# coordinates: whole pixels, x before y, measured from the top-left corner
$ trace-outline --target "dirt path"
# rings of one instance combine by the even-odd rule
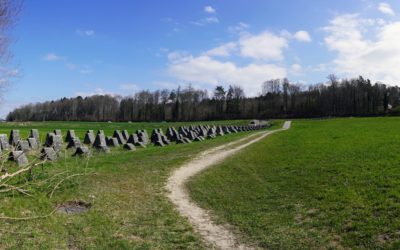
[[[265,132],[260,132],[230,143],[205,151],[198,156],[175,171],[169,179],[168,178],[167,188],[169,192],[168,196],[175,205],[182,216],[187,217],[196,230],[205,240],[213,246],[220,249],[254,249],[250,247],[238,244],[233,234],[228,230],[226,226],[218,225],[214,224],[208,212],[204,210],[192,202],[186,189],[185,184],[188,179],[209,167],[218,163],[227,157],[252,144],[261,140],[269,135],[279,131],[289,129],[291,125],[291,121],[286,121],[281,129]],[[242,144],[240,143],[247,140],[251,140]]]

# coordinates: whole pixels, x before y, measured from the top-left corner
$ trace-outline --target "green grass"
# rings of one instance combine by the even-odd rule
[[[211,210],[218,223],[230,223],[238,235],[247,242],[261,247],[275,249],[339,249],[343,248],[400,249],[400,118],[351,118],[349,119],[315,120],[295,120],[290,130],[277,133],[249,147],[216,166],[193,178],[188,185],[192,198],[203,207]]]
[[[180,216],[166,197],[164,187],[171,171],[203,150],[235,140],[252,132],[246,132],[190,144],[173,145],[162,148],[150,147],[130,152],[115,149],[109,154],[95,153],[91,159],[69,157],[71,151],[54,163],[48,163],[34,171],[34,184],[48,180],[40,185],[29,187],[33,197],[29,197],[15,193],[7,194],[0,194],[0,216],[19,217],[27,217],[49,214],[58,204],[72,200],[84,200],[93,204],[92,208],[86,213],[75,215],[54,214],[46,218],[33,220],[21,221],[0,220],[0,236],[1,248],[10,249],[203,249],[208,248],[184,218]],[[82,136],[87,129],[104,129],[108,135],[115,129],[126,129],[130,132],[137,129],[158,127],[167,127],[173,124],[149,123],[136,124],[132,123],[51,123],[0,124],[0,132],[8,133],[10,128],[19,128],[24,137],[31,128],[39,128],[42,135],[56,128],[63,129],[64,135],[68,128],[75,129],[78,135]],[[63,182],[55,192],[51,200],[48,194],[58,181],[48,179],[56,174],[68,171],[64,176],[76,173],[90,173],[87,175],[74,177]],[[25,180],[21,178],[15,181]]]

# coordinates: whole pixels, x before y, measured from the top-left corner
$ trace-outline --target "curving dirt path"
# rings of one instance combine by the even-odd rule
[[[187,217],[194,228],[204,239],[214,247],[221,249],[254,249],[251,247],[239,244],[238,244],[233,233],[228,230],[226,226],[218,225],[213,222],[208,212],[201,208],[191,201],[190,197],[185,187],[185,184],[188,179],[209,167],[221,161],[227,157],[232,155],[242,149],[276,132],[289,129],[291,125],[291,121],[286,121],[281,129],[265,132],[256,133],[230,143],[204,151],[200,155],[176,170],[168,180],[167,184],[168,196],[175,205],[182,216]],[[247,140],[251,140],[242,144],[240,143]]]

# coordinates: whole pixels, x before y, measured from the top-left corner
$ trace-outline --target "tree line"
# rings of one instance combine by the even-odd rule
[[[254,97],[246,97],[242,87],[232,85],[225,89],[223,86],[217,86],[213,93],[190,86],[171,90],[141,91],[131,96],[126,97],[105,95],[97,95],[85,97],[64,98],[57,100],[25,105],[10,112],[6,119],[10,121],[189,121],[235,119],[304,118],[336,116],[368,116],[389,114],[398,114],[400,98],[400,89],[396,86],[390,86],[380,83],[371,84],[371,81],[362,77],[351,79],[338,80],[336,76],[330,75],[327,82],[306,86],[296,83],[292,83],[287,79],[276,79],[263,82],[260,94]]]

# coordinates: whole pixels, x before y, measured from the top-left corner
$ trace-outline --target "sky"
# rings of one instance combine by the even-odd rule
[[[12,62],[6,69],[16,75],[7,85],[0,104],[0,117],[5,117],[8,112],[19,105],[81,95],[108,94],[127,96],[141,90],[169,89],[190,85],[211,91],[218,85],[240,85],[248,96],[257,95],[261,90],[261,83],[267,80],[286,77],[305,86],[326,81],[326,76],[333,73],[342,78],[362,76],[394,86],[400,81],[400,1],[346,0],[327,1],[303,0],[151,0],[144,1],[132,0],[105,1],[93,0],[80,1],[76,0],[25,0],[21,15],[11,34],[13,42],[10,49],[14,56]]]

